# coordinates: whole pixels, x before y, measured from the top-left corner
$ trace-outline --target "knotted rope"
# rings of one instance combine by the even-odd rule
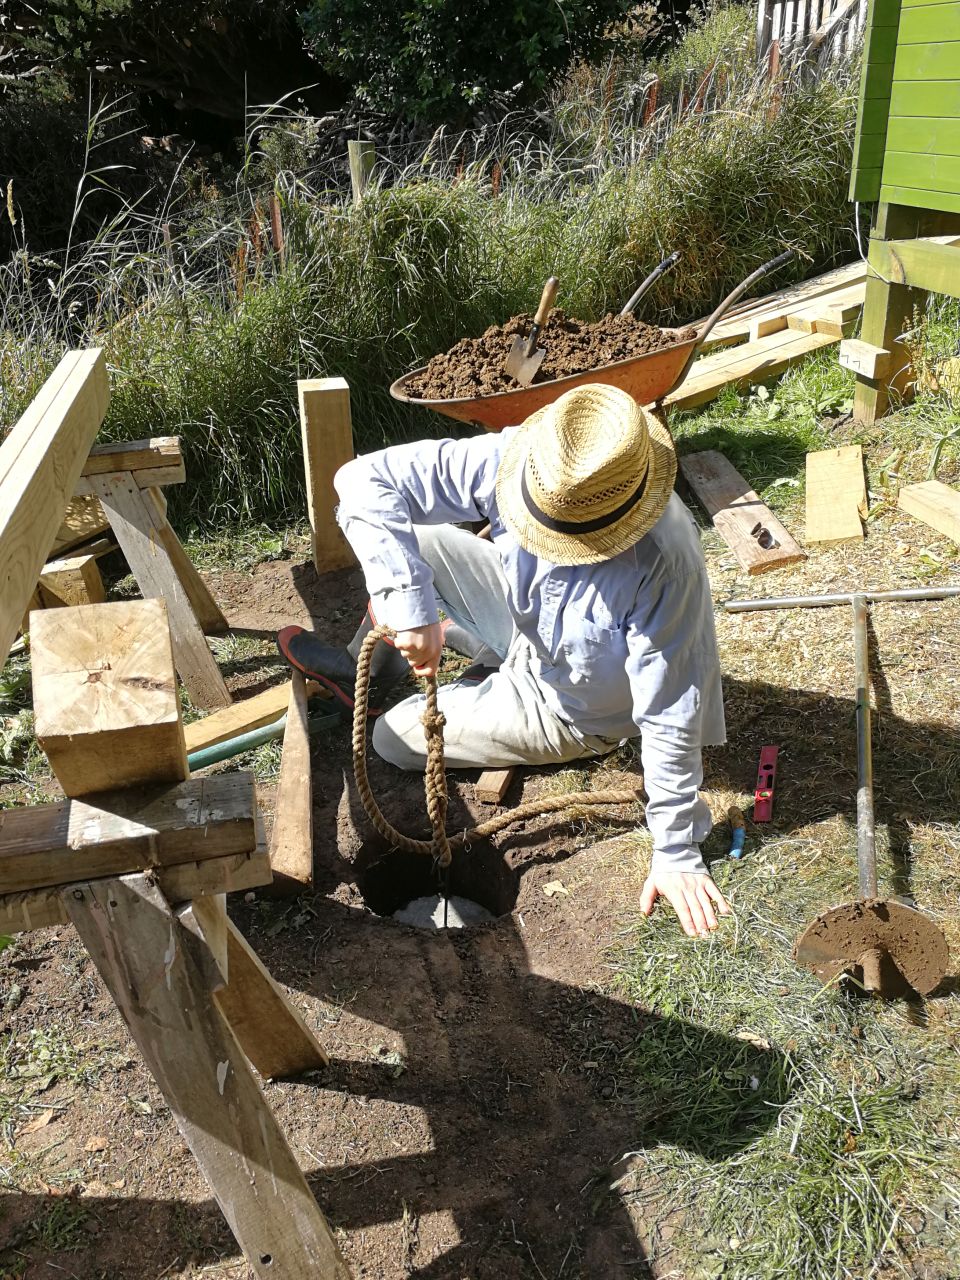
[[[471,841],[489,837],[522,820],[575,807],[633,804],[642,798],[639,790],[605,790],[578,792],[536,799],[451,837],[446,830],[448,799],[444,761],[443,730],[445,719],[438,705],[436,677],[422,678],[426,704],[421,720],[424,726],[427,748],[425,776],[426,806],[433,834],[431,840],[414,839],[398,831],[383,814],[373,794],[368,777],[366,758],[367,736],[366,732],[371,663],[375,647],[380,639],[397,635],[391,628],[381,625],[373,629],[364,639],[357,663],[352,742],[354,771],[358,792],[367,815],[377,832],[394,847],[405,851],[434,857],[440,867],[449,866],[454,849],[469,846]]]

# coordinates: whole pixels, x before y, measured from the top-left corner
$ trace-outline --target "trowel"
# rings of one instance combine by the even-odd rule
[[[515,337],[504,366],[506,373],[511,376],[523,386],[530,386],[541,365],[546,354],[545,349],[536,347],[538,336],[553,307],[560,281],[552,275],[545,283],[541,297],[530,332],[526,338],[519,336]]]

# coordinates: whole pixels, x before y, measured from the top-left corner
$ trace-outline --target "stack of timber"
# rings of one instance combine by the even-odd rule
[[[811,354],[851,336],[860,318],[866,287],[867,263],[861,260],[745,304],[717,325],[704,344],[703,353],[694,363],[682,385],[665,397],[664,404],[680,408],[692,408],[714,399],[728,385],[745,386],[772,379]],[[946,235],[924,238],[929,246],[960,244],[958,237]]]

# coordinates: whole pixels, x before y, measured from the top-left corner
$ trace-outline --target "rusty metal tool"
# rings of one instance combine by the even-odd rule
[[[847,604],[852,606],[856,681],[856,709],[858,752],[857,831],[859,898],[821,913],[800,936],[793,950],[796,959],[827,983],[845,972],[860,973],[864,989],[882,995],[891,988],[892,968],[920,995],[930,994],[942,981],[948,961],[947,943],[939,927],[915,907],[895,899],[879,899],[876,861],[867,614],[870,601],[916,601],[960,597],[960,586],[725,602],[725,609],[730,612],[819,607]]]
[[[553,307],[560,281],[552,275],[545,283],[529,335],[525,339],[519,335],[515,337],[504,366],[506,373],[511,376],[523,386],[530,386],[542,363],[546,353],[544,348],[537,348],[536,344],[541,329],[546,322]]]

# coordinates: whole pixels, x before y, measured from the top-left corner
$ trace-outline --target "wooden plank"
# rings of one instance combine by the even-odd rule
[[[873,379],[884,377],[890,369],[891,352],[858,339],[847,339],[840,343],[839,358],[840,365],[859,375]]]
[[[274,890],[281,893],[295,893],[313,884],[313,801],[306,683],[302,673],[294,671],[292,676],[270,848]]]
[[[251,1062],[265,1079],[291,1078],[327,1065],[329,1060],[325,1051],[298,1011],[232,921],[226,917],[227,966],[230,983],[216,992],[217,1004]],[[216,900],[208,898],[195,902],[194,910],[204,930],[218,928]]]
[[[855,539],[862,539],[864,535],[861,517],[868,510],[861,445],[851,445],[808,453],[806,459],[806,541],[832,544]]]
[[[837,342],[837,338],[830,334],[798,334],[788,329],[773,334],[756,342],[713,353],[695,361],[683,384],[665,397],[664,404],[686,409],[714,399],[727,384],[741,386],[764,381],[780,374],[794,363],[813,353]]]
[[[0,580],[0,662],[6,658],[56,536],[85,459],[106,412],[109,392],[105,362],[101,350],[71,352],[65,355],[34,403],[0,444]]]
[[[186,476],[185,468],[182,463],[179,467],[152,468],[148,471],[129,472],[140,488],[166,486],[185,482]],[[78,497],[96,496],[96,491],[92,477],[81,476],[75,487],[74,494]]]
[[[205,635],[221,634],[229,629],[227,620],[204,580],[191,561],[178,537],[166,517],[166,506],[160,488],[149,487],[146,492],[146,501],[155,519],[156,535],[166,551],[201,629]]]
[[[761,314],[750,321],[747,340],[752,343],[771,334],[782,330],[788,327],[788,318],[786,314]]]
[[[907,188],[885,183],[880,190],[880,199],[886,202],[911,206],[927,210],[939,210],[960,213],[960,193],[936,192]]]
[[[752,321],[762,316],[788,316],[790,312],[838,290],[856,285],[862,286],[866,278],[866,264],[859,260],[822,274],[798,285],[793,285],[745,304],[733,316],[718,323],[705,344],[704,353],[715,347],[749,339]]]
[[[157,469],[165,470],[182,469],[184,464],[179,436],[149,438],[130,442],[119,442],[96,445],[91,449],[82,469],[83,476],[124,471],[137,472],[141,487],[156,483],[146,475],[139,479],[139,473]]]
[[[163,541],[162,522],[155,504],[146,493],[142,492],[129,473],[105,473],[91,478],[121,548],[145,598],[161,597],[166,602],[177,670],[194,701],[206,707],[230,705],[231,700],[218,667],[208,647],[188,594],[175,569]]]
[[[898,45],[928,44],[939,45],[949,41],[960,42],[960,3],[954,2],[922,6],[912,6],[902,12],[899,28]],[[960,74],[960,54],[954,64]]]
[[[722,453],[710,450],[684,456],[678,460],[683,475],[744,570],[749,574],[754,575],[806,560],[806,553]]]
[[[475,784],[474,793],[476,800],[483,803],[500,804],[512,782],[515,772],[513,766],[505,769],[485,770]]]
[[[889,103],[889,112],[892,117],[902,118],[936,116],[943,119],[960,117],[960,78],[950,81],[943,80],[919,82],[893,81]]]
[[[156,869],[151,875],[167,899],[176,903],[229,892],[244,891],[262,886],[270,881],[271,874],[267,849],[262,843],[252,852],[230,855],[198,862],[178,863]],[[0,895],[0,933],[11,934],[70,922],[63,902],[63,886]]]
[[[357,562],[335,519],[336,495],[333,479],[339,467],[354,458],[354,448],[348,383],[342,378],[299,380],[298,386],[309,515],[314,563],[318,573],[352,566]]]
[[[898,504],[901,509],[936,530],[955,543],[960,544],[960,493],[939,481],[932,480],[903,487],[899,490]]]
[[[0,811],[0,883],[7,894],[184,863],[193,863],[256,850],[258,839],[254,777],[248,773],[232,773],[185,781],[171,787],[133,788],[99,794],[88,799],[70,798],[48,804]]]
[[[39,580],[39,588],[43,607],[50,608],[101,603],[106,600],[104,586],[98,569],[96,555],[89,554],[75,555],[46,562]]]
[[[65,894],[66,909],[124,1019],[179,1128],[212,1189],[255,1277],[312,1277],[322,1280],[347,1280],[350,1272],[232,1032],[209,998],[203,945],[180,923],[159,891],[143,876],[134,875],[111,881],[87,883]]]
[[[960,193],[960,156],[947,156],[906,153],[888,151],[884,161],[883,180],[887,183],[929,191],[939,191]],[[960,118],[955,123],[960,132]]]
[[[939,45],[926,44],[914,45],[904,45],[898,49],[893,80],[900,82],[943,80],[956,80],[960,45],[956,42]]]
[[[128,601],[40,612],[30,622],[36,736],[67,796],[75,796],[148,782],[179,781],[186,773],[185,750],[166,610],[163,600]]]
[[[291,696],[291,681],[271,687],[256,695],[237,702],[204,718],[184,726],[187,755],[277,721],[287,709]],[[307,697],[330,697],[329,693],[314,681],[306,681]]]
[[[913,288],[960,296],[960,247],[913,239],[905,240],[881,240],[871,237],[868,258],[872,269],[881,277],[895,284],[903,284]],[[887,344],[873,343],[879,347]]]
[[[839,290],[796,311],[791,312],[786,321],[788,327],[799,332],[815,333],[828,333],[840,338],[859,318],[862,308],[865,285],[861,284],[851,289]]]
[[[109,531],[110,526],[98,499],[89,497],[83,498],[74,497],[67,506],[62,521],[54,539],[50,551],[53,557],[60,556]]]
[[[889,119],[886,140],[886,151],[893,152],[955,156],[960,155],[960,127],[955,120],[916,116],[903,119],[893,117]],[[958,45],[958,57],[960,57],[960,45]]]

